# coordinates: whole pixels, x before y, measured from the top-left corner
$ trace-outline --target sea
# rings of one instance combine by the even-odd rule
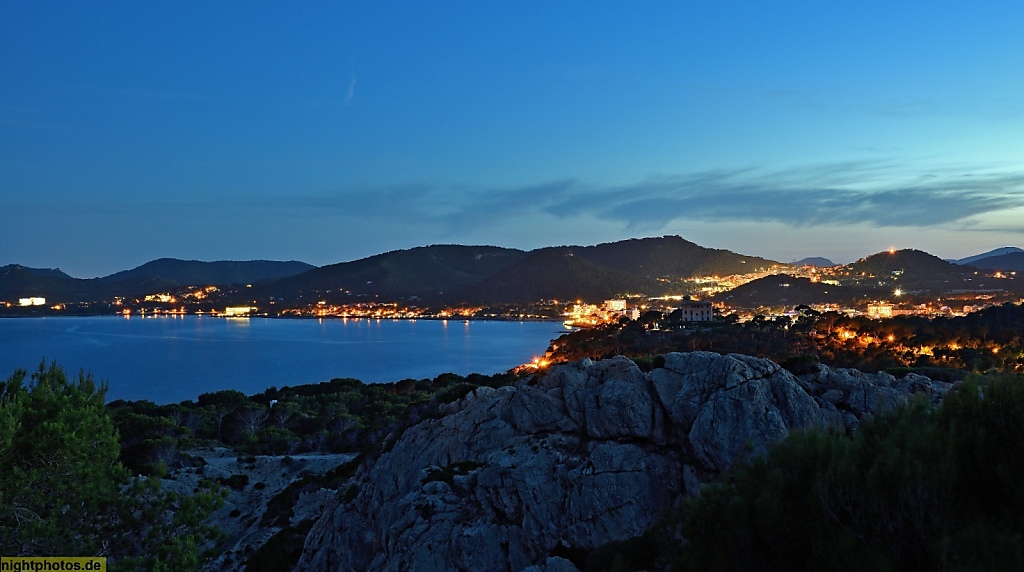
[[[0,379],[5,379],[19,369],[35,372],[42,363],[56,362],[70,375],[85,372],[108,384],[107,400],[149,400],[162,405],[195,399],[202,393],[231,389],[254,395],[272,386],[277,388],[327,381],[333,378],[357,378],[367,383],[432,378],[444,372],[493,374],[503,372],[543,355],[551,340],[567,332],[560,323],[546,322],[438,320],[229,318],[194,316],[128,316],[18,318],[0,319]]]

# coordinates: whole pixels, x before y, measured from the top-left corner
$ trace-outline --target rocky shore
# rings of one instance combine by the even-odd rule
[[[476,389],[399,434],[389,435],[382,453],[334,493],[308,535],[298,569],[429,570],[447,569],[530,570],[574,570],[574,564],[556,555],[568,550],[587,550],[638,536],[736,461],[762,453],[791,430],[822,425],[852,432],[864,416],[895,407],[917,393],[939,402],[952,386],[912,374],[900,379],[884,373],[873,374],[823,367],[798,377],[769,360],[740,355],[695,352],[668,354],[646,373],[625,357],[560,365],[508,387]]]

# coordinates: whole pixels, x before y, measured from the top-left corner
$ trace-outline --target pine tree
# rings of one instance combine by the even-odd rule
[[[219,496],[205,492],[192,497],[180,497],[161,490],[156,479],[134,478],[121,463],[118,435],[105,406],[106,385],[95,383],[90,375],[81,372],[71,382],[56,363],[48,368],[42,365],[25,384],[26,371],[19,371],[0,385],[0,553],[27,556],[71,555],[111,557],[112,564],[145,569],[194,569],[199,563],[199,547],[214,534],[202,521],[219,503]]]

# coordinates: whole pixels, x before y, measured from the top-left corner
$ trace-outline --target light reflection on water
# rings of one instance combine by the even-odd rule
[[[34,371],[42,360],[56,361],[70,373],[82,369],[109,383],[108,399],[147,399],[163,404],[196,398],[200,393],[222,389],[237,389],[251,395],[268,387],[320,382],[337,377],[352,377],[368,382],[396,381],[407,378],[431,378],[443,372],[489,374],[505,371],[544,353],[550,340],[558,336],[558,324],[542,322],[512,322],[468,321],[455,331],[442,320],[373,320],[226,319],[202,316],[138,317],[111,317],[25,318],[0,320],[0,378],[5,378],[18,368]]]

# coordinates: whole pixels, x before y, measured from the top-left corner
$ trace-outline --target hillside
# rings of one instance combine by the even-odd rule
[[[795,266],[806,266],[827,267],[836,266],[836,264],[827,258],[821,257],[808,257],[792,263]]]
[[[94,281],[74,278],[56,269],[37,269],[13,264],[0,267],[0,300],[15,302],[22,297],[44,297],[49,302],[58,302],[68,300],[94,300],[102,296],[103,292]]]
[[[514,265],[461,292],[459,298],[469,302],[496,303],[529,302],[554,299],[563,300],[583,299],[588,300],[597,300],[615,297],[631,292],[653,293],[661,288],[656,281],[638,276],[622,270],[601,265],[576,254],[578,249],[574,247],[553,247],[533,251]]]
[[[274,281],[261,288],[260,292],[276,296],[296,297],[306,293],[334,299],[355,296],[374,296],[389,300],[418,298],[423,299],[434,299],[466,289],[511,266],[527,255],[524,251],[490,246],[433,245],[389,252],[354,261],[324,266],[292,277]]]
[[[979,266],[976,262],[986,259],[1000,256],[1008,254],[1020,253],[1024,253],[1024,250],[1017,247],[1002,247],[984,253],[956,260],[949,261],[962,265],[972,265],[981,268],[989,268],[986,266]]]
[[[147,280],[160,279],[183,286],[192,285],[206,285],[249,284],[271,279],[278,279],[308,271],[317,267],[306,263],[295,261],[282,262],[262,260],[248,261],[220,261],[208,262],[167,258],[162,258],[147,263],[133,269],[116,273],[101,279],[105,283],[136,283]]]
[[[865,294],[861,289],[824,284],[807,279],[781,274],[757,279],[715,296],[715,300],[726,302],[729,306],[753,308],[761,306],[770,306],[845,302],[852,301]]]
[[[758,257],[744,256],[727,250],[706,248],[677,236],[666,236],[657,238],[632,239],[586,247],[571,247],[574,253],[592,262],[640,276],[650,278],[740,274],[752,272],[759,268],[769,267],[777,262]]]
[[[871,287],[897,287],[908,290],[946,291],[964,289],[968,290],[1000,287],[991,280],[986,281],[984,276],[976,274],[974,269],[948,262],[928,253],[919,250],[907,249],[893,252],[882,252],[860,260],[846,267],[848,277],[856,283]]]
[[[977,268],[988,270],[997,270],[1007,272],[1024,272],[1024,252],[1013,252],[1011,253],[987,257],[971,262],[970,266]]]
[[[0,300],[15,301],[19,298],[33,296],[45,297],[48,303],[61,303],[110,301],[116,296],[130,298],[174,290],[187,285],[213,285],[246,284],[276,276],[284,276],[314,267],[300,262],[249,261],[243,262],[228,261],[212,262],[186,261],[171,259],[159,259],[130,270],[119,272],[103,278],[85,279],[75,278],[55,269],[35,269],[17,265],[0,266]]]
[[[739,255],[729,251],[705,248],[676,236],[634,239],[591,246],[548,247],[529,252],[490,246],[437,245],[390,252],[354,261],[330,265],[268,284],[259,291],[267,295],[294,299],[307,294],[334,301],[348,301],[360,297],[373,297],[380,300],[418,299],[428,301],[491,303],[529,302],[546,299],[603,299],[629,292],[660,293],[664,287],[655,278],[752,272],[775,263],[762,258]]]

